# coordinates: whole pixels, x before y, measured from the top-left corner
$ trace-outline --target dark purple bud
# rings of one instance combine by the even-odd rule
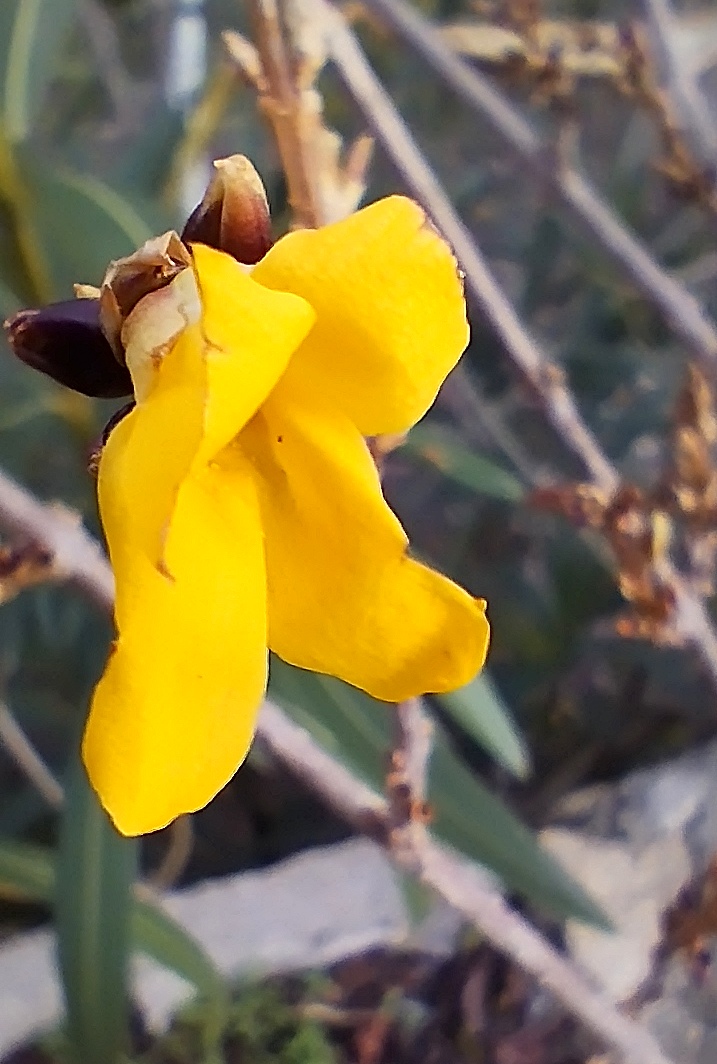
[[[267,199],[261,179],[250,161],[239,154],[214,162],[215,172],[202,201],[190,216],[180,236],[184,243],[199,242],[227,253],[243,264],[252,265],[258,262],[272,246],[271,224]]]
[[[63,385],[88,396],[103,398],[115,398],[133,394],[133,387],[128,369],[117,360],[100,326],[99,301],[95,299],[77,299],[49,305],[41,309],[21,311],[5,322],[6,333],[10,346],[20,360]]]

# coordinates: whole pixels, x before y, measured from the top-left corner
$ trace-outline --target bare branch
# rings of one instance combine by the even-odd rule
[[[77,584],[97,605],[106,610],[112,609],[115,579],[99,545],[85,530],[79,514],[61,505],[44,505],[22,488],[0,469],[0,526],[9,532],[30,540],[46,550],[54,560],[54,570],[57,575]]]
[[[690,348],[698,358],[714,369],[717,358],[717,330],[694,297],[664,271],[581,174],[560,164],[551,148],[539,139],[529,124],[483,74],[454,55],[428,21],[404,0],[366,0],[366,4],[401,35],[437,71],[462,99],[482,115],[492,127],[529,167],[545,186],[552,190],[603,250],[619,264],[642,294],[659,308],[674,331]],[[342,46],[347,53],[349,45],[344,41]]]
[[[14,717],[5,705],[0,704],[0,742],[17,766],[40,794],[52,808],[59,809],[64,801],[63,788],[35,749]]]
[[[644,7],[661,68],[663,69],[667,86],[678,107],[683,127],[692,134],[693,147],[700,151],[704,162],[717,163],[717,131],[698,83],[695,70],[678,51],[679,27],[670,0],[646,0]]]
[[[283,168],[285,173],[294,222],[298,227],[314,228],[321,224],[320,197],[315,169],[307,157],[312,151],[312,132],[317,116],[306,105],[306,95],[297,84],[293,75],[281,26],[276,0],[248,0],[262,73],[259,95],[260,104],[273,129]]]
[[[507,297],[494,278],[486,261],[415,142],[409,129],[368,63],[352,32],[341,16],[322,0],[315,0],[314,6],[327,34],[331,56],[374,132],[381,142],[411,191],[423,205],[452,246],[464,272],[467,287],[498,334],[524,377],[541,397],[552,397],[544,404],[546,414],[560,436],[569,439],[571,449],[577,453],[590,476],[609,494],[617,488],[620,479],[603,454],[596,438],[581,420],[573,399],[563,384],[559,369],[551,366],[523,325]]]
[[[337,220],[353,212],[362,198],[366,184],[366,173],[372,151],[372,138],[360,137],[344,153],[341,137],[326,126],[323,117],[323,99],[313,84],[327,58],[303,20],[288,18],[291,49],[287,46],[275,6],[255,0],[258,48],[234,31],[227,30],[222,35],[227,54],[234,67],[256,90],[261,108],[271,127],[283,165],[294,226],[311,228]]]
[[[119,136],[124,136],[134,130],[141,122],[147,93],[130,76],[123,62],[116,27],[110,14],[97,0],[81,0],[79,10],[95,61],[95,69],[105,88],[114,111],[114,120]]]
[[[429,813],[427,803],[428,769],[432,748],[433,725],[416,697],[400,703],[395,707],[396,727],[395,745],[391,753],[389,768],[386,778],[388,845],[396,860],[417,875],[422,874],[421,853]]]
[[[423,881],[447,900],[484,934],[489,941],[552,991],[558,999],[602,1040],[631,1064],[671,1064],[651,1035],[632,1020],[624,1016],[607,1000],[593,989],[569,960],[557,952],[542,935],[508,905],[497,887],[481,869],[447,847],[435,841],[424,828],[414,838],[414,852],[391,847],[385,828],[390,814],[386,803],[323,750],[302,728],[292,722],[274,705],[265,702],[260,719],[260,734],[276,755],[305,783],[319,793],[361,831],[368,832],[388,846],[389,855],[413,872],[417,871]]]
[[[624,1016],[590,987],[575,966],[506,904],[497,888],[470,862],[427,837],[421,857],[421,875],[424,881],[458,908],[497,947],[551,989],[569,1010],[581,1018],[605,1043],[618,1051],[631,1064],[671,1064],[648,1033]],[[388,847],[390,835],[387,802],[313,741],[306,731],[291,721],[276,705],[265,702],[256,731],[286,766],[363,833],[373,837]],[[43,505],[6,475],[0,473],[0,526],[29,537],[50,550],[62,551],[64,570],[94,601],[108,611],[112,608],[112,573],[97,544],[78,524],[71,525],[73,535],[68,535],[67,518],[52,507]],[[139,884],[137,891],[146,893],[147,887]]]
[[[551,364],[524,326],[510,302],[494,278],[484,258],[416,144],[407,126],[368,63],[352,32],[343,19],[323,0],[309,0],[324,26],[330,53],[349,89],[408,186],[452,245],[465,274],[466,285],[504,343],[507,353],[540,402],[547,417],[569,450],[578,457],[595,485],[608,496],[614,495],[620,483],[618,474],[604,454],[595,436],[583,421],[559,369]],[[666,558],[655,565],[658,580],[669,587],[674,604],[673,624],[678,636],[694,646],[710,679],[713,689],[717,693],[717,637],[702,601],[691,594],[680,575]]]

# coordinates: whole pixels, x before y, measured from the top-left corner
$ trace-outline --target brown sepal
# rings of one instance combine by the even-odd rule
[[[202,201],[191,214],[181,234],[181,239],[186,243],[198,242],[227,253],[243,264],[254,265],[265,255],[272,245],[270,214],[263,183],[251,162],[242,155],[234,155],[214,162],[215,172]]]
[[[137,251],[126,257],[110,263],[102,283],[99,302],[101,327],[118,359],[124,361],[122,330],[124,322],[144,297],[169,285],[178,274],[191,266],[191,255],[173,230],[147,241]]]

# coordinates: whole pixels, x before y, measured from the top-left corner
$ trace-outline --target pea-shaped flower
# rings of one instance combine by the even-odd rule
[[[90,779],[119,830],[130,836],[162,827],[179,814],[199,809],[229,780],[248,752],[266,685],[268,648],[293,665],[336,676],[390,703],[424,692],[442,692],[467,683],[483,664],[489,637],[483,602],[408,555],[406,534],[385,501],[365,437],[405,432],[424,415],[469,339],[461,283],[453,256],[416,204],[402,197],[388,197],[323,230],[292,232],[269,249],[266,203],[246,162],[237,158],[219,164],[218,175],[180,240],[170,233],[109,268],[100,299],[80,302],[93,336],[64,307],[24,313],[9,324],[10,339],[21,358],[92,394],[122,394],[125,373],[136,404],[110,431],[98,463],[99,507],[116,581],[116,639],[93,699],[82,748]]]

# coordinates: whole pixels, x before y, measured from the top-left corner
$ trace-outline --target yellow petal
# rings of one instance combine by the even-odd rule
[[[446,578],[406,556],[406,535],[383,499],[376,471],[362,437],[347,418],[318,404],[292,404],[285,377],[240,438],[257,471],[267,560],[269,644],[282,658],[298,666],[335,675],[381,699],[395,702],[419,693],[446,691],[467,683],[481,667],[487,650],[488,628],[483,604]]]
[[[159,829],[180,814],[202,808],[232,776],[248,751],[266,679],[266,595],[263,544],[256,491],[249,466],[237,447],[230,447],[212,464],[190,474],[180,486],[165,549],[167,572],[160,571],[137,545],[136,528],[104,519],[118,586],[118,637],[104,674],[96,689],[83,743],[83,754],[92,784],[120,832],[133,835]],[[110,489],[115,458],[125,461],[134,448],[131,429],[121,425],[122,433],[112,434],[102,461],[105,497]],[[161,460],[153,459],[143,477],[143,487],[162,486]],[[134,507],[140,511],[144,500],[135,496]]]
[[[208,398],[205,412],[203,454],[210,457],[233,438],[239,429],[257,410],[285,369],[295,351],[311,328],[315,319],[314,310],[305,300],[289,293],[270,291],[255,281],[240,264],[228,255],[202,245],[194,245],[193,254],[202,305],[202,326],[208,377]]]
[[[230,442],[266,396],[314,319],[310,306],[297,297],[262,289],[226,255],[200,247],[194,249],[197,280],[202,301],[202,319],[184,328],[168,351],[143,362],[143,387],[138,405],[112,432],[99,464],[100,509],[117,584],[115,615],[118,641],[94,697],[84,743],[85,760],[94,786],[120,830],[133,835],[161,827],[180,813],[202,807],[229,778],[245,755],[264,688],[266,664],[266,595],[263,544],[256,491],[246,459]],[[171,325],[165,289],[139,303],[134,326],[155,338],[162,333],[150,315],[153,304]],[[140,361],[145,333],[127,337]]]
[[[429,224],[421,208],[408,199],[396,196],[380,201],[339,222],[316,231],[296,231],[281,239],[254,270],[253,277],[265,286],[302,295],[317,311],[317,323],[287,370],[294,388],[322,395],[328,404],[347,413],[364,435],[402,432],[420,419],[433,402],[442,382],[456,363],[468,341],[462,286],[454,259],[448,247]]]
[[[310,305],[294,295],[270,291],[255,283],[242,267],[226,254],[198,245],[194,249],[195,270],[202,308],[201,320],[183,328],[167,353],[153,358],[153,346],[161,351],[162,327],[175,334],[186,311],[185,273],[177,277],[171,286],[144,298],[126,322],[124,334],[134,376],[144,382],[136,409],[112,431],[112,476],[100,474],[100,497],[103,525],[123,529],[122,537],[136,536],[153,561],[161,565],[162,550],[179,486],[193,464],[205,464],[233,439],[266,398],[315,319]],[[159,452],[163,474],[156,482],[144,483],[155,474],[146,457]],[[122,581],[118,581],[118,611],[124,598]],[[132,434],[133,447],[127,450],[123,444]]]

